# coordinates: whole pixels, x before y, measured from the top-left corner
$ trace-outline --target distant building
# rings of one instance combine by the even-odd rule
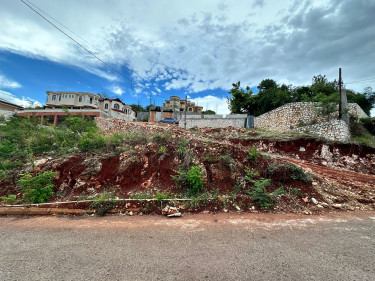
[[[81,92],[59,91],[56,92],[52,91],[46,91],[47,95],[46,108],[60,109],[63,107],[70,109],[99,109],[99,104],[100,97],[99,95],[87,92]]]
[[[66,118],[67,114],[63,109],[68,109],[71,115],[76,115],[89,116],[92,118],[96,117],[113,118],[117,118],[129,121],[134,121],[136,117],[130,106],[128,106],[119,99],[100,99],[100,96],[97,94],[86,92],[58,91],[47,91],[47,98],[46,105],[43,110],[26,110],[21,112],[17,112],[18,115],[23,116],[33,116],[40,117],[41,123],[44,122],[52,123],[56,126]]]
[[[25,109],[23,107],[0,98],[0,116],[7,118],[11,117],[17,110],[21,110]]]
[[[100,99],[99,102],[99,108],[103,111],[107,113],[111,116],[115,115],[117,115],[112,112],[116,112],[121,113],[133,118],[136,118],[136,114],[131,108],[131,107],[122,102],[119,98],[113,99],[106,98],[104,99]]]
[[[180,98],[177,96],[171,96],[169,101],[167,99],[163,105],[164,108],[169,109],[181,111],[184,111],[186,107],[186,111],[189,112],[193,112],[198,114],[202,114],[203,108],[204,107],[195,105],[195,103],[188,100],[187,101],[185,105],[185,100]]]

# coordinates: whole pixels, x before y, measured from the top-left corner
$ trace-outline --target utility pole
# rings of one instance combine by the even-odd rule
[[[339,68],[339,95],[340,99],[339,106],[339,119],[342,119],[342,81],[341,72],[341,68]]]
[[[184,128],[186,131],[186,124],[187,126],[186,122],[187,108],[187,94],[185,97],[185,111],[184,115],[185,113],[184,120]]]

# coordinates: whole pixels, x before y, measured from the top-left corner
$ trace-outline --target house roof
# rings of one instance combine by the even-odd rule
[[[19,109],[24,109],[23,107],[18,105],[5,100],[1,98],[0,99],[0,103],[1,103],[11,106],[15,107]]]
[[[111,101],[116,101],[121,103],[125,105],[127,105],[118,98],[113,99],[107,98],[103,98],[105,99],[100,99],[100,101],[106,101],[104,100]]]

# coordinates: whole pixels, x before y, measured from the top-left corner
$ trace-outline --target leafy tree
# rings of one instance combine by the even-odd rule
[[[131,104],[130,106],[134,112],[146,112],[147,110],[140,105],[135,104]]]
[[[252,114],[252,113],[254,109],[253,105],[255,105],[252,96],[253,93],[248,85],[245,89],[241,88],[240,83],[240,81],[237,82],[232,84],[233,88],[231,89],[229,93],[233,96],[232,98],[228,98],[228,102],[229,108],[231,111],[231,113],[248,113]]]
[[[211,110],[205,110],[207,111],[203,111],[202,114],[210,115],[214,115],[217,113],[215,111]]]

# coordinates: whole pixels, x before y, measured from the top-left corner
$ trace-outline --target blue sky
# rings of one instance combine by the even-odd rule
[[[240,81],[243,86],[249,85],[255,90],[261,79],[272,78],[278,82],[299,85],[309,84],[313,75],[324,74],[331,80],[337,79],[339,66],[343,69],[344,83],[371,78],[367,81],[348,84],[347,88],[361,92],[367,86],[375,87],[375,74],[372,64],[375,59],[375,39],[374,35],[375,24],[372,18],[375,13],[375,1],[339,0],[324,1],[267,0],[238,0],[234,6],[232,1],[204,1],[130,0],[126,1],[104,0],[59,1],[55,0],[23,0],[113,68],[119,71],[121,75],[107,67],[53,27],[20,1],[2,1],[0,5],[1,16],[0,35],[0,97],[25,106],[44,104],[47,90],[62,91],[86,91],[95,93],[104,92],[114,97],[119,97],[128,104],[139,103],[145,106],[151,102],[159,105],[172,95],[187,96],[206,108],[225,114],[229,113],[226,101],[232,83]]]

